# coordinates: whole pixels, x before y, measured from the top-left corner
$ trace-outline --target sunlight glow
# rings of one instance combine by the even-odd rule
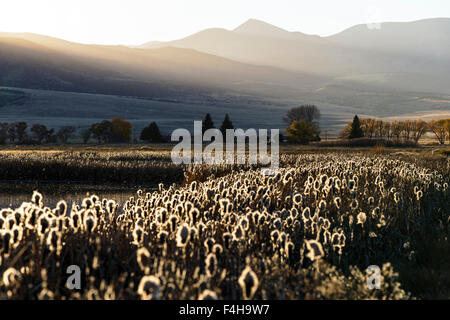
[[[382,0],[346,0],[342,1],[324,0],[311,1],[297,0],[280,0],[276,1],[262,0],[229,0],[225,1],[211,0],[168,0],[164,1],[146,0],[2,0],[0,4],[0,31],[9,32],[32,32],[84,43],[113,44],[139,44],[152,40],[164,41],[178,39],[207,28],[216,27],[233,29],[250,18],[260,19],[291,31],[299,31],[310,34],[330,35],[356,24],[374,22],[369,20],[375,18],[384,21],[408,21],[429,18],[450,16],[450,2],[446,0],[400,0],[396,1]]]

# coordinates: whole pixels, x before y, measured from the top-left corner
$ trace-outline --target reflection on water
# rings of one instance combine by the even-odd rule
[[[29,202],[32,194],[34,190],[38,190],[44,197],[43,201],[45,206],[54,207],[58,201],[65,199],[70,206],[73,202],[80,204],[85,197],[95,194],[101,199],[105,198],[114,200],[122,205],[130,197],[135,195],[139,187],[122,186],[112,185],[91,185],[65,182],[65,183],[22,182],[21,182],[0,182],[0,208],[14,208],[18,207],[24,202]],[[146,192],[155,190],[151,188],[141,188]]]

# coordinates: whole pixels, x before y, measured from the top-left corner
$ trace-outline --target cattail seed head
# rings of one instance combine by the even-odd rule
[[[314,240],[307,240],[306,243],[307,248],[309,252],[308,253],[306,256],[307,257],[312,261],[315,261],[320,259],[324,256],[324,252],[322,246],[318,241]]]
[[[160,279],[154,276],[148,275],[143,277],[142,278],[138,287],[138,291],[137,291],[140,296],[142,300],[158,300],[160,296],[160,288],[161,284]]]
[[[248,265],[243,271],[241,275],[238,280],[238,282],[240,286],[245,300],[249,300],[252,299],[259,285],[259,282],[257,276]]]
[[[213,291],[206,289],[199,295],[198,300],[218,300],[218,298],[217,294]]]
[[[181,226],[178,229],[176,240],[177,240],[177,246],[180,247],[185,247],[189,241],[191,233],[189,227],[186,223]]]

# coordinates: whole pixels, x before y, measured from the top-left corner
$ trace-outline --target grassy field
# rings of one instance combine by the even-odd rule
[[[303,104],[315,104],[321,112],[320,126],[324,135],[337,136],[345,124],[357,114],[361,117],[376,117],[380,119],[393,120],[418,118],[425,119],[448,118],[450,114],[450,99],[444,95],[417,93],[381,92],[369,90],[353,90],[344,85],[332,85],[309,92],[294,90],[296,94],[290,98],[279,98],[248,94],[229,93],[225,94],[221,93],[197,97],[183,97],[183,99],[145,99],[134,97],[16,88],[0,87],[0,108],[3,122],[25,121],[30,125],[37,123],[56,128],[70,125],[81,129],[89,127],[93,123],[118,116],[131,122],[134,129],[134,135],[138,137],[141,130],[151,122],[156,121],[163,134],[168,134],[177,128],[193,129],[193,120],[202,120],[206,113],[210,113],[216,125],[220,125],[227,112],[236,128],[277,128],[284,129],[287,125],[281,120],[290,108]]]
[[[72,146],[13,147],[7,146],[0,150],[0,222],[0,298],[25,299],[410,299],[450,299],[450,264],[448,239],[450,231],[450,162],[447,149],[436,146],[424,146],[417,148],[357,148],[297,146],[281,146],[280,171],[276,176],[263,176],[255,165],[177,166],[170,161],[170,146]],[[80,291],[66,288],[67,269],[72,264],[81,268],[82,282]],[[380,266],[381,289],[368,289],[366,269],[371,265]]]

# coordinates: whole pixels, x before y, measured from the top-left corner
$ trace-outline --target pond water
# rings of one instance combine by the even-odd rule
[[[135,196],[138,189],[148,192],[156,190],[154,186],[150,186],[145,188],[141,188],[137,186],[99,185],[88,184],[69,182],[30,182],[14,181],[0,182],[0,208],[17,208],[24,202],[29,202],[31,198],[33,191],[36,190],[43,194],[43,201],[45,206],[53,207],[61,200],[65,200],[70,206],[73,202],[80,204],[85,197],[95,194],[101,199],[105,198],[114,200],[122,205],[130,196]]]

